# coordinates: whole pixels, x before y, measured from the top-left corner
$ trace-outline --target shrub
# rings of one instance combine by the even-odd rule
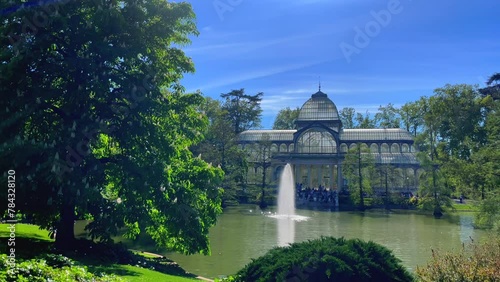
[[[450,252],[442,252],[432,251],[432,260],[424,267],[417,267],[416,273],[417,277],[420,281],[500,281],[500,237],[496,236],[482,244],[478,244],[472,241],[470,244],[464,245],[461,251],[456,253]]]
[[[42,259],[34,259],[23,261],[18,261],[14,266],[9,263],[7,255],[3,254],[0,257],[0,281],[51,281],[55,282],[72,281],[89,281],[96,282],[100,281],[113,282],[123,281],[122,279],[112,275],[103,275],[101,276],[95,275],[87,271],[86,267],[73,265],[73,261],[65,257],[58,255],[47,255],[48,260]]]
[[[254,260],[237,273],[235,277],[241,281],[412,281],[413,277],[400,263],[390,250],[373,242],[365,242],[358,239],[347,240],[343,238],[322,237],[318,239],[300,243],[295,243],[287,247],[276,247],[260,258]]]

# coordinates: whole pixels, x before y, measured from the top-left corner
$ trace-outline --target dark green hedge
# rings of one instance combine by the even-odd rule
[[[413,281],[412,275],[400,264],[400,260],[395,257],[390,250],[373,242],[367,242],[357,239],[347,240],[343,238],[323,237],[318,239],[300,243],[295,243],[287,247],[278,247],[271,250],[265,255],[253,261],[240,270],[236,276],[239,280],[248,282],[253,281],[371,281]]]

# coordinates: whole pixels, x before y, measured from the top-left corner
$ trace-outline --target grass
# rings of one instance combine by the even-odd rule
[[[464,202],[466,203],[461,203],[453,202],[452,205],[455,210],[460,212],[467,211],[475,212],[479,211],[479,210],[478,206],[474,203],[469,201]]]
[[[16,224],[16,229],[15,231],[16,237],[35,240],[36,241],[53,242],[55,241],[49,238],[49,231],[40,229],[37,225],[23,224]],[[8,228],[11,224],[0,224],[0,238],[4,238],[9,237],[10,233]]]
[[[95,273],[99,273],[114,274],[128,281],[136,282],[143,281],[173,281],[171,282],[201,281],[197,279],[171,275],[152,270],[134,266],[127,265],[111,264],[113,265],[97,266],[88,266],[89,271]]]
[[[175,282],[194,281],[200,281],[193,276],[181,275],[173,275],[141,267],[129,265],[113,263],[106,263],[92,256],[77,255],[75,254],[68,257],[87,267],[92,273],[99,273],[114,274],[128,281],[171,281]],[[16,224],[15,237],[16,259],[30,259],[35,257],[44,253],[50,253],[55,241],[49,238],[49,232],[41,229],[37,225],[21,224]],[[7,239],[10,235],[9,228],[10,224],[0,224],[0,253],[8,253]],[[139,255],[149,262],[159,259],[154,254],[146,253],[139,251],[133,251],[132,253]],[[162,259],[166,262],[168,268],[168,260]]]

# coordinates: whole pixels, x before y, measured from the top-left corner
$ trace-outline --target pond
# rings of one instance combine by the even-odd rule
[[[268,210],[265,214],[258,207],[245,205],[226,209],[210,232],[211,256],[195,255],[187,256],[174,253],[170,253],[156,249],[154,245],[144,240],[140,240],[134,243],[128,242],[131,248],[159,253],[167,256],[177,262],[182,267],[188,271],[202,276],[214,278],[223,275],[230,275],[235,273],[254,258],[259,257],[275,246],[283,245],[283,240],[299,242],[324,236],[355,238],[377,242],[389,248],[403,263],[409,270],[414,270],[417,265],[424,265],[431,256],[431,249],[447,250],[460,249],[463,242],[470,242],[471,238],[477,240],[486,235],[483,231],[474,229],[472,225],[473,217],[472,213],[453,214],[437,219],[432,216],[401,212],[369,211],[363,213],[310,210],[296,210],[298,215],[308,217],[305,221],[294,222],[292,228],[288,227],[288,234],[284,234],[278,227],[278,219],[269,217]]]

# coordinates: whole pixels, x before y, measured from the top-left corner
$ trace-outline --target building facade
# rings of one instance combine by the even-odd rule
[[[332,191],[339,191],[347,188],[347,184],[342,175],[342,164],[348,150],[359,144],[364,150],[369,151],[375,161],[376,166],[390,166],[392,170],[390,181],[391,190],[397,192],[415,192],[418,186],[418,177],[421,172],[416,155],[413,136],[407,131],[402,129],[344,129],[336,106],[326,94],[318,90],[302,106],[298,117],[295,122],[296,130],[248,130],[239,134],[239,145],[248,152],[250,166],[247,177],[249,182],[260,183],[263,176],[269,185],[276,185],[282,170],[287,163],[291,164],[293,168],[295,181],[303,187],[317,188],[322,187]],[[381,181],[372,181],[374,192],[381,191],[383,186]]]

